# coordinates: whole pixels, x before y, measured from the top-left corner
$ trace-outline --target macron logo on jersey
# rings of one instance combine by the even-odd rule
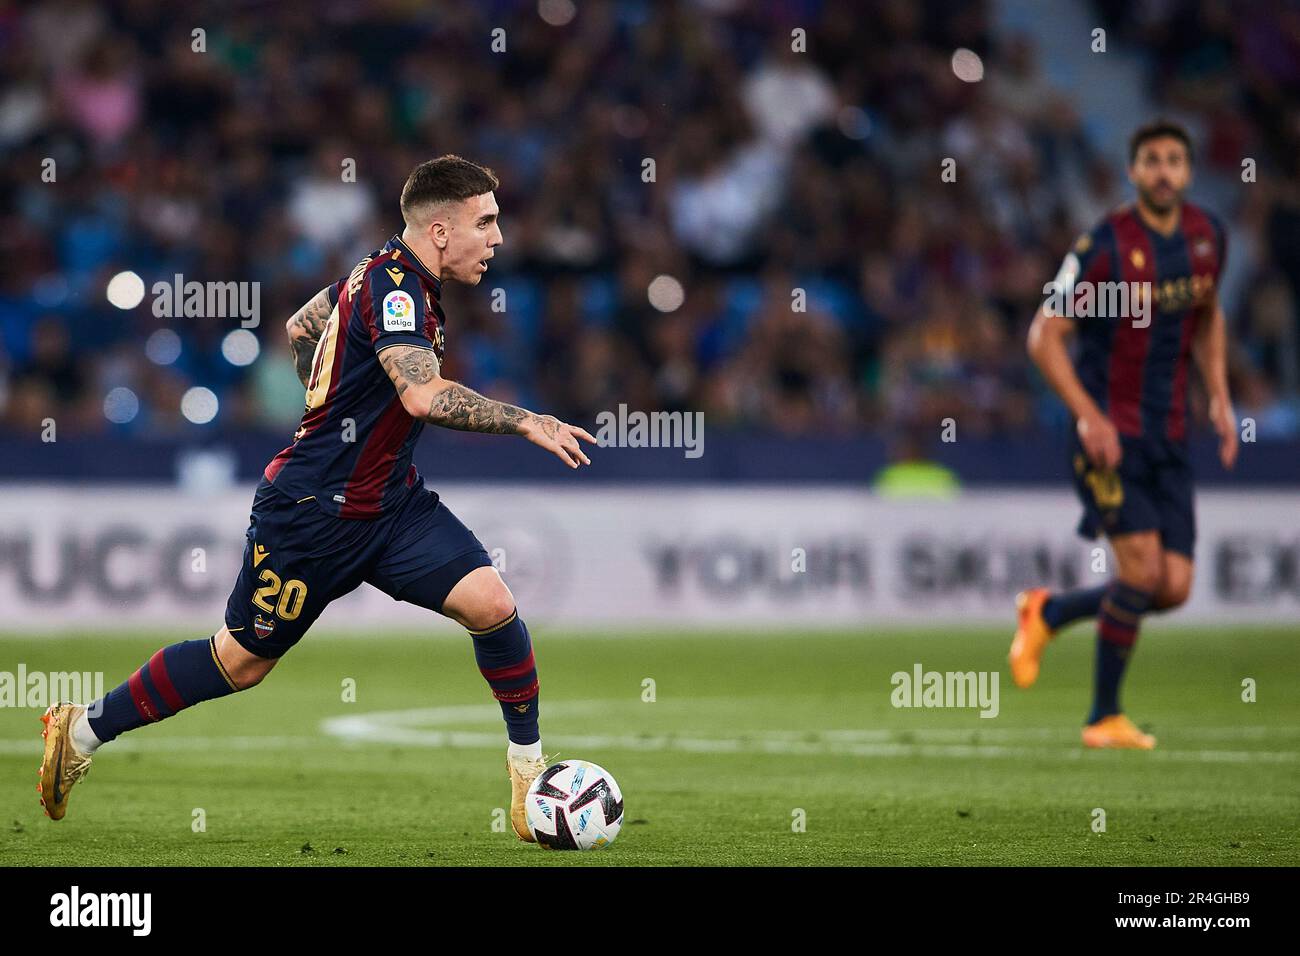
[[[415,314],[414,303],[410,295],[400,290],[394,290],[386,295],[383,301],[383,327],[386,332],[415,332]]]

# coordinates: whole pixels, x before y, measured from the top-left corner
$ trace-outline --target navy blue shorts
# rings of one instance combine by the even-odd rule
[[[1121,437],[1122,455],[1118,469],[1110,470],[1097,468],[1089,462],[1076,434],[1071,447],[1072,465],[1075,487],[1085,510],[1077,530],[1083,537],[1094,539],[1103,534],[1110,536],[1153,530],[1159,532],[1163,548],[1192,558],[1196,534],[1193,495],[1193,477],[1186,445],[1162,439]]]
[[[376,519],[339,518],[320,511],[313,498],[297,503],[264,479],[255,494],[242,567],[227,604],[225,624],[243,648],[261,657],[278,658],[299,640],[329,603],[367,582],[395,598],[439,611],[447,595],[459,580],[476,568],[492,564],[482,544],[431,491],[418,486],[401,507]]]

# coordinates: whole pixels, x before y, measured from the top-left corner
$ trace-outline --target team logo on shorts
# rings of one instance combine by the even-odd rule
[[[400,290],[394,290],[386,295],[383,301],[383,326],[385,331],[415,331],[414,302],[410,295]]]
[[[253,621],[253,628],[256,634],[259,639],[265,639],[270,636],[275,627],[276,622],[273,618],[269,620],[265,619],[260,615],[256,615]]]

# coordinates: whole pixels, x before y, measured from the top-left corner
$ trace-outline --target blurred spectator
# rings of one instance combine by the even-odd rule
[[[155,0],[49,2],[4,7],[0,24],[0,428],[31,435],[53,408],[68,429],[161,433],[187,429],[178,400],[192,384],[217,391],[222,408],[212,428],[289,430],[302,405],[283,339],[283,318],[401,227],[397,198],[409,168],[432,155],[457,151],[498,170],[505,243],[482,289],[447,289],[448,375],[582,422],[621,403],[646,410],[706,408],[718,423],[796,433],[927,427],[951,415],[973,434],[1023,433],[1059,417],[1059,406],[1027,364],[1022,337],[1047,282],[1076,235],[1126,195],[1122,156],[1099,154],[1068,90],[1054,88],[1028,35],[1000,31],[988,2],[639,3],[586,4],[562,27],[543,22],[533,1],[427,5],[402,2],[214,6]],[[1300,177],[1300,14],[1285,0],[1261,0],[1240,16],[1215,0],[1134,4],[1095,0],[1104,23],[1146,56],[1150,97],[1202,130],[1199,159],[1230,228],[1237,297],[1224,302],[1232,324],[1234,383],[1268,435],[1297,434]],[[237,318],[156,316],[153,284],[185,280],[260,283],[260,357],[249,367],[230,365],[220,351]],[[145,300],[124,311],[105,304],[106,281],[126,269],[145,280]],[[646,289],[661,274],[681,283],[685,301],[666,314],[651,306]],[[980,53],[985,81],[960,83],[949,63],[957,45]],[[140,408],[129,421],[109,422],[102,402],[115,387],[129,388]],[[146,344],[159,329],[176,333],[178,355],[146,354]],[[1259,185],[1240,189],[1240,156],[1257,158]],[[940,181],[941,158],[958,159],[958,182]],[[485,37],[504,25],[508,50],[495,53]],[[189,22],[205,27],[206,50],[194,50]],[[792,27],[806,29],[807,52],[791,49]]]

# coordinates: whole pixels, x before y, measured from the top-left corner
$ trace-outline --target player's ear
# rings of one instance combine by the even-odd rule
[[[446,248],[449,238],[447,225],[442,217],[435,216],[431,221],[428,227],[428,235],[430,240],[438,249],[442,250]]]

